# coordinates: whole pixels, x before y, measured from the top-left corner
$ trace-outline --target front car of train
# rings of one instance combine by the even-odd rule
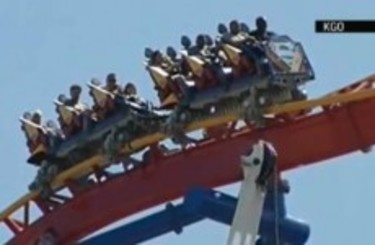
[[[301,43],[293,40],[293,39],[286,35],[272,35],[269,39],[264,46],[266,52],[267,58],[272,66],[272,70],[274,75],[273,79],[277,81],[287,83],[289,80],[297,85],[302,85],[309,81],[314,80],[315,76],[314,71]]]
[[[256,124],[262,120],[261,109],[270,106],[301,100],[306,100],[307,96],[302,89],[303,85],[315,78],[314,72],[307,55],[304,50],[302,44],[285,35],[272,34],[267,40],[237,45],[223,42],[216,45],[219,50],[224,54],[226,60],[218,67],[217,63],[212,64],[204,56],[184,54],[184,58],[190,66],[193,76],[180,76],[173,81],[169,80],[174,86],[179,85],[181,93],[177,96],[179,100],[175,110],[182,111],[199,111],[207,113],[207,109],[211,110],[214,106],[216,112],[232,110],[239,110],[244,109],[245,119]],[[212,73],[210,77],[217,77],[216,83],[203,89],[197,88],[197,81],[192,79],[205,79],[202,74]]]

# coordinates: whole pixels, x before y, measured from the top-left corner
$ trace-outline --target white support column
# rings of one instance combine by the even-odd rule
[[[237,206],[230,230],[229,239],[228,237],[227,245],[254,245],[256,241],[260,222],[266,193],[263,188],[256,184],[256,181],[261,172],[265,157],[264,157],[266,145],[264,141],[260,141],[252,146],[252,152],[246,156],[241,156],[241,163],[244,174],[244,178],[241,185]]]

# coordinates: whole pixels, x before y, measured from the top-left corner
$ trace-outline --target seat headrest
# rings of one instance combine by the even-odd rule
[[[191,42],[190,38],[185,35],[184,34],[181,38],[181,45],[186,49],[190,47],[191,46]]]
[[[148,47],[146,48],[145,49],[144,54],[146,58],[150,59],[154,51],[150,48]]]
[[[175,49],[173,47],[169,46],[168,46],[166,50],[166,54],[172,59],[175,59],[177,57],[177,53]]]
[[[228,29],[226,25],[222,23],[219,23],[217,28],[218,32],[218,33],[224,35],[222,34],[228,33]]]

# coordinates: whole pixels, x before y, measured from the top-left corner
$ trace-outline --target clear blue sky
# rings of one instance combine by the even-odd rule
[[[179,37],[183,34],[195,35],[200,32],[215,33],[217,23],[237,18],[252,24],[256,15],[265,15],[269,20],[269,26],[277,32],[289,34],[302,42],[315,68],[317,78],[315,83],[308,86],[310,95],[316,96],[368,75],[375,71],[374,61],[375,53],[375,35],[347,35],[315,34],[313,28],[314,20],[320,18],[370,18],[374,16],[375,3],[368,1],[292,1],[208,0],[204,1],[170,0],[148,1],[144,0],[130,1],[110,0],[104,1],[80,0],[51,1],[43,0],[26,1],[16,0],[0,0],[0,79],[1,83],[0,112],[0,147],[2,155],[0,177],[0,209],[4,208],[24,193],[36,170],[25,163],[27,152],[23,135],[19,129],[18,116],[28,109],[41,108],[49,118],[55,118],[52,101],[57,94],[67,90],[71,83],[85,83],[94,76],[102,78],[109,72],[116,72],[122,81],[135,80],[141,93],[150,98],[155,98],[151,83],[142,63],[144,46],[163,48],[170,44],[179,47]],[[288,198],[288,206],[291,214],[306,220],[311,224],[312,232],[309,244],[332,245],[374,244],[373,229],[375,198],[375,163],[375,153],[369,155],[355,154],[335,159],[321,165],[295,170],[286,174],[292,185],[292,191]],[[227,227],[209,222],[205,222],[186,229],[181,236],[172,234],[153,240],[147,244],[224,244],[228,231]],[[238,184],[224,189],[234,195],[238,192]],[[0,233],[0,244],[10,235],[1,228]]]

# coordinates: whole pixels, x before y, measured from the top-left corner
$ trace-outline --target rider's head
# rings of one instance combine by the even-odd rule
[[[75,84],[71,86],[70,89],[70,95],[72,99],[78,99],[80,97],[81,91],[82,91],[81,86]]]
[[[261,16],[256,18],[256,24],[255,22],[257,30],[263,33],[266,32],[267,28],[267,22],[265,18]]]
[[[211,36],[207,35],[205,35],[205,43],[207,46],[211,46],[214,45],[214,41],[212,40]]]
[[[42,123],[42,114],[41,110],[37,109],[39,110],[37,110],[32,114],[31,121],[38,125]]]
[[[217,30],[219,34],[224,35],[226,33],[228,33],[228,30],[225,24],[221,23],[219,24],[218,25]]]
[[[241,30],[242,32],[249,33],[250,32],[250,28],[249,27],[246,23],[240,23]]]
[[[204,47],[206,43],[206,39],[204,35],[201,34],[197,36],[196,41],[196,46],[201,49],[202,48]]]
[[[236,20],[232,20],[229,24],[230,33],[233,35],[235,35],[239,33],[240,31],[240,23]]]
[[[106,80],[106,84],[108,88],[112,88],[116,86],[117,82],[116,75],[113,73],[111,73],[107,75]]]
[[[123,90],[124,95],[135,95],[137,94],[137,90],[135,85],[132,83],[130,82],[126,84],[124,88],[124,92]]]
[[[151,62],[155,65],[161,65],[163,61],[163,57],[161,52],[159,50],[155,50],[157,51],[154,51],[151,57]]]

